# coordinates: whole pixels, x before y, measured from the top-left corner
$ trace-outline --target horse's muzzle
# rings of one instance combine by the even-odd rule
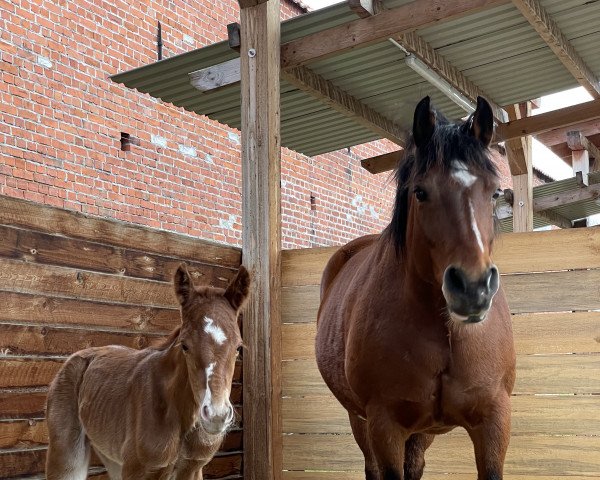
[[[448,267],[444,273],[442,289],[451,316],[464,323],[477,323],[484,320],[491,306],[492,300],[499,287],[499,274],[496,265],[491,265],[483,274],[481,277],[473,281],[466,274],[461,268],[453,266]]]
[[[217,410],[208,405],[203,405],[201,412],[201,421],[204,428],[209,434],[220,434],[225,432],[232,422],[234,417],[234,410],[232,405],[228,402],[225,408]]]

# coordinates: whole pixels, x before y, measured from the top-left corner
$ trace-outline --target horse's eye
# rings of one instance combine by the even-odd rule
[[[423,189],[419,187],[415,187],[414,191],[416,199],[420,202],[427,200],[427,194]]]
[[[241,345],[237,347],[236,352],[236,357],[239,356],[242,350],[242,345]]]
[[[188,352],[188,350],[189,350],[187,345],[183,343],[181,343],[181,347],[183,351],[184,352]]]
[[[492,197],[494,199],[492,200],[497,200],[501,194],[502,192],[502,191],[499,187],[494,193]]]

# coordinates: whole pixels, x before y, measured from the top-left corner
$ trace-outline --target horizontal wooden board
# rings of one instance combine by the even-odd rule
[[[537,272],[576,269],[600,268],[600,227],[579,229],[559,230],[544,232],[532,232],[501,235],[497,240],[494,251],[494,260],[503,274],[512,273]],[[328,260],[339,247],[326,247],[310,249],[288,250],[282,252],[282,286],[311,285],[319,285],[322,272]]]
[[[517,356],[517,376],[514,394],[600,394],[600,355],[557,355],[539,356]],[[286,361],[282,362],[283,396],[312,396],[327,395],[329,391],[322,379],[314,359]]]
[[[65,357],[57,358],[50,358],[38,357],[34,358],[24,357],[0,357],[0,388],[25,388],[40,387],[49,385],[64,362]],[[238,360],[235,366],[233,381],[238,382],[242,380],[242,362]]]
[[[40,387],[42,388],[0,389],[0,420],[13,419],[20,419],[39,418],[45,416],[45,409],[48,387]]]
[[[42,419],[36,420],[29,420],[5,421],[0,422],[0,449],[7,449],[14,448],[22,449],[47,444],[48,440],[48,434],[46,421]]]
[[[174,329],[180,322],[180,312],[176,309],[116,304],[40,295],[0,291],[0,322],[7,323],[27,323],[60,326],[80,325],[91,329],[95,327],[105,327],[109,329],[122,329],[132,331],[166,333]]]
[[[554,436],[540,436],[512,436],[505,464],[506,475],[526,475],[567,476],[573,475],[588,476],[596,475],[600,470],[600,437]],[[359,471],[363,469],[363,457],[351,435],[283,435],[283,464],[285,470],[318,470]],[[462,435],[439,435],[426,455],[425,479],[431,473],[441,474],[445,473],[466,474],[476,478],[476,470],[472,444],[464,432]]]
[[[108,345],[121,345],[137,349],[144,348],[163,337],[162,335],[125,332],[113,332],[66,328],[59,328],[43,326],[31,326],[4,324],[0,323],[0,353],[14,355],[34,355],[38,354],[53,355],[69,355],[75,351],[87,348]]]
[[[48,433],[47,424],[45,419],[24,419],[26,420],[4,421],[0,421],[0,449],[25,449],[42,446],[48,444]],[[221,452],[234,452],[241,451],[243,438],[242,431],[238,429],[228,432],[220,449]]]
[[[600,312],[576,312],[572,313],[522,314],[512,316],[515,347],[518,354],[581,353],[600,353]],[[314,344],[316,332],[316,322],[310,323],[291,323],[282,325],[282,360],[288,360],[314,358]]]
[[[113,274],[170,282],[176,269],[184,260],[96,242],[81,240],[0,225],[0,257],[10,258],[35,263],[75,268]],[[235,273],[235,269],[194,262],[186,260],[190,273],[202,284],[217,286],[225,286]]]
[[[595,310],[600,309],[600,270],[577,270],[575,271],[553,272],[503,276],[501,281],[507,296],[510,309],[512,314],[542,312],[562,312],[574,310]],[[303,323],[316,321],[320,300],[319,285],[303,285],[282,288],[282,323]]]
[[[0,258],[0,290],[24,293],[48,295],[129,304],[175,308],[178,307],[172,283],[168,283],[86,271],[63,267],[33,264],[21,261]]]
[[[0,452],[0,478],[5,479],[14,479],[43,472],[45,467],[46,448],[40,448],[29,450]],[[218,479],[238,475],[240,475],[242,470],[242,453],[230,453],[228,454],[219,454],[203,469],[204,479]],[[92,461],[92,465],[102,465],[97,461]]]
[[[600,395],[544,396],[522,395],[512,397],[512,435],[578,435],[591,436],[600,434]],[[283,432],[305,434],[330,434],[351,433],[347,412],[331,394],[326,396],[282,398],[282,407]]]
[[[68,237],[94,241],[110,239],[112,245],[155,253],[220,266],[237,268],[241,262],[241,249],[225,246],[187,236],[149,228],[119,221],[87,216],[82,214],[11,197],[0,196],[0,224],[19,227],[52,234],[58,234]]]
[[[23,419],[40,418],[45,416],[45,410],[48,386],[33,388],[0,388],[0,420],[15,419]],[[238,380],[232,386],[230,396],[230,400],[234,406],[239,407],[242,403],[242,396],[243,392],[242,385]],[[239,408],[235,408],[239,418],[241,419],[241,412]]]
[[[282,475],[283,480],[365,480],[365,476],[363,472],[335,472],[313,471],[284,471]],[[562,477],[533,474],[524,475],[504,474],[504,480],[557,480]],[[458,474],[449,474],[441,473],[439,474],[427,472],[427,476],[423,480],[465,480],[464,475]],[[565,480],[589,480],[597,478],[597,475],[583,476],[570,476],[565,476]]]

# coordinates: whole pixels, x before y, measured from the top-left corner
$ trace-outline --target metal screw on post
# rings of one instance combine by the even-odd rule
[[[519,201],[519,206],[522,207],[524,206],[524,201]]]
[[[251,59],[252,58],[256,56],[256,50],[252,48],[248,50],[248,55]]]

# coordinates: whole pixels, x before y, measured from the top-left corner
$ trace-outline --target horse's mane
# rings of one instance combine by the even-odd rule
[[[497,170],[490,157],[488,149],[483,145],[481,141],[469,133],[473,119],[473,114],[462,124],[451,123],[440,113],[436,111],[436,124],[431,140],[424,148],[417,151],[412,133],[407,140],[404,156],[399,162],[394,176],[397,184],[397,189],[392,218],[390,223],[386,230],[394,243],[397,252],[405,250],[408,217],[411,195],[410,189],[415,179],[424,175],[434,166],[440,165],[445,171],[449,171],[453,161],[459,159],[468,167],[474,167],[479,170],[497,176]]]
[[[154,345],[151,348],[158,351],[164,351],[171,347],[178,339],[180,333],[181,327],[178,327],[172,331],[168,337],[164,338],[161,342]]]

